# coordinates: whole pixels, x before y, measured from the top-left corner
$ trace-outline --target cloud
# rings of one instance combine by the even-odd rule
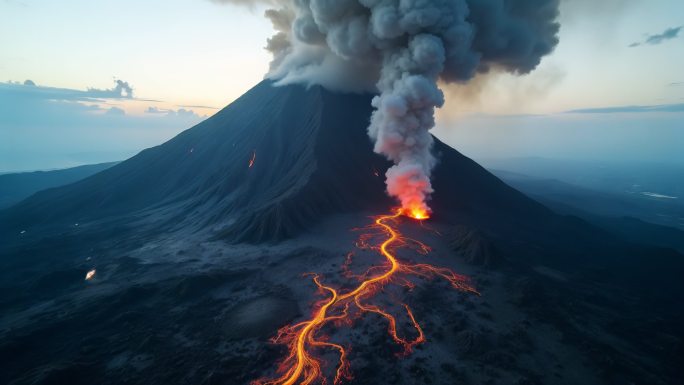
[[[191,108],[208,109],[212,109],[216,110],[220,108],[217,107],[201,105],[176,105],[176,107],[187,108]]]
[[[157,108],[159,107],[149,106],[145,112],[145,113],[154,114],[163,114],[168,112],[168,110]]]
[[[145,113],[150,114],[161,114],[172,117],[193,118],[199,118],[200,116],[193,111],[185,108],[181,108],[177,110],[169,109],[164,109],[152,106],[149,106],[145,111]]]
[[[194,111],[182,108],[180,109],[175,111],[175,113],[177,116],[184,117],[191,117],[198,116]],[[173,112],[173,110],[169,111],[172,112]]]
[[[638,113],[661,112],[684,112],[684,104],[666,104],[664,105],[642,106],[643,105],[620,106],[597,108],[589,108],[566,111],[566,113],[583,114],[599,114],[622,113]]]
[[[115,87],[108,89],[89,88],[85,91],[73,89],[40,86],[31,80],[27,80],[23,83],[14,82],[0,83],[0,93],[10,93],[15,97],[24,99],[45,100],[75,101],[84,102],[99,102],[109,99],[134,99],[133,94],[133,90],[129,83],[121,80],[115,80]]]
[[[117,99],[124,98],[129,99],[133,99],[133,90],[129,83],[121,80],[115,80],[116,86],[111,89],[105,89],[87,88],[89,89],[85,92],[90,96],[98,98]]]
[[[200,122],[203,118],[188,109],[164,110],[161,116],[126,113],[122,107],[140,99],[131,99],[121,93],[114,87],[109,92],[87,91],[39,86],[24,85],[20,83],[0,83],[0,163],[0,171],[8,171],[59,168],[91,163],[124,159],[145,148],[157,145],[169,139],[180,132]],[[121,105],[112,104],[121,101],[126,103]]]
[[[683,26],[667,28],[665,31],[659,34],[652,35],[648,35],[644,41],[639,42],[635,42],[629,45],[629,47],[637,47],[643,45],[657,45],[669,40],[677,38]]]
[[[123,116],[127,113],[122,109],[117,107],[112,107],[107,110],[106,109],[106,114],[116,116]]]

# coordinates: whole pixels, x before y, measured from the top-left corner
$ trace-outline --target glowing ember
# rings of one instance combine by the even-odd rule
[[[96,274],[96,269],[91,269],[93,270],[88,271],[85,277],[85,280],[88,281],[93,279]]]
[[[251,158],[249,162],[249,168],[252,168],[255,162],[256,156],[256,151],[254,150]]]
[[[360,276],[353,275],[349,270],[353,253],[349,253],[343,267],[345,277],[358,279],[359,283],[355,288],[345,293],[324,284],[320,275],[312,274],[313,280],[320,292],[327,294],[327,298],[318,302],[315,306],[312,316],[309,320],[283,327],[271,341],[287,346],[290,353],[281,361],[277,369],[278,377],[274,379],[260,379],[252,382],[252,385],[307,385],[315,383],[326,384],[326,377],[322,370],[324,364],[316,354],[325,349],[337,351],[339,358],[334,377],[334,384],[339,384],[344,379],[348,380],[352,378],[345,347],[331,342],[327,336],[320,334],[322,328],[328,324],[341,325],[353,325],[353,320],[365,313],[374,313],[383,317],[388,323],[388,333],[395,342],[402,347],[405,354],[410,353],[415,346],[425,342],[425,336],[410,307],[405,304],[401,304],[415,331],[416,337],[411,340],[403,338],[399,335],[396,318],[390,312],[368,302],[390,284],[394,283],[410,287],[415,285],[407,279],[411,276],[425,278],[439,277],[448,281],[454,289],[478,294],[465,277],[458,275],[446,268],[440,268],[425,264],[408,264],[397,259],[395,252],[400,248],[410,248],[422,254],[429,252],[429,247],[417,241],[404,237],[398,230],[398,221],[402,215],[420,219],[428,218],[426,212],[408,212],[399,208],[392,214],[376,217],[374,223],[367,228],[368,232],[361,235],[357,245],[363,249],[376,250],[385,260],[385,265],[372,267]],[[380,235],[384,240],[377,245],[372,241]]]

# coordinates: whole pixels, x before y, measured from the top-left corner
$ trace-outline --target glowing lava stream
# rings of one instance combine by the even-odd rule
[[[468,282],[467,277],[461,276],[446,268],[440,268],[425,264],[404,264],[395,257],[393,247],[409,246],[411,241],[417,245],[422,253],[426,253],[430,249],[420,242],[403,237],[394,225],[394,221],[403,216],[421,220],[429,216],[425,213],[418,213],[397,209],[393,214],[378,216],[371,227],[383,231],[388,237],[376,248],[388,263],[383,273],[370,276],[378,267],[371,268],[361,277],[362,281],[354,290],[341,294],[335,289],[321,283],[319,275],[313,274],[313,281],[321,291],[330,293],[330,297],[318,303],[311,319],[291,326],[283,327],[272,341],[288,346],[289,354],[278,367],[279,378],[273,379],[260,379],[252,382],[252,385],[309,385],[316,381],[325,384],[325,377],[321,370],[321,361],[310,351],[315,348],[327,348],[337,350],[340,356],[335,376],[334,383],[338,384],[344,379],[351,379],[346,349],[341,345],[329,342],[325,336],[317,339],[316,333],[325,325],[331,322],[353,322],[348,312],[352,304],[361,312],[377,313],[389,322],[388,331],[393,340],[404,348],[404,353],[410,353],[413,347],[425,341],[424,333],[408,305],[402,304],[418,336],[413,340],[409,341],[402,338],[397,334],[397,323],[395,317],[377,306],[363,303],[363,299],[372,296],[399,274],[419,276],[425,278],[436,276],[446,279],[455,289],[480,294]],[[361,238],[361,247],[370,247],[365,242],[373,236],[365,233]],[[336,309],[336,315],[328,315]],[[412,285],[409,281],[404,280],[405,284]]]
[[[256,150],[254,150],[252,156],[249,161],[248,166],[248,168],[252,168],[254,165],[256,158]]]

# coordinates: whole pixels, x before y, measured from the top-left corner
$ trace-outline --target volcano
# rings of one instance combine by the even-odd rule
[[[372,151],[372,145],[366,133],[370,115],[372,95],[336,94],[317,86],[306,88],[299,86],[276,87],[267,79],[214,116],[161,145],[144,151],[134,157],[92,177],[66,187],[43,191],[4,213],[4,223],[21,229],[48,224],[66,224],[108,220],[129,223],[143,222],[157,230],[191,229],[233,242],[252,242],[278,241],[295,236],[330,214],[388,207],[394,204],[385,194],[384,172],[391,164]],[[436,139],[435,152],[440,161],[434,173],[435,193],[432,201],[437,217],[462,222],[475,222],[480,225],[507,223],[547,223],[555,220],[552,212],[506,185],[472,161]]]
[[[300,318],[312,296],[299,276],[314,265],[327,272],[340,262],[340,242],[350,241],[349,229],[363,225],[362,218],[384,212],[396,204],[385,194],[384,173],[391,164],[374,152],[366,131],[372,111],[370,94],[338,94],[317,86],[276,86],[266,79],[219,113],[161,145],[78,182],[40,192],[1,213],[3,291],[10,294],[0,304],[3,313],[0,357],[15,364],[2,383],[120,383],[121,378],[133,383],[246,383],[260,377],[276,359],[267,339],[285,322]],[[681,327],[683,257],[673,250],[633,244],[577,218],[557,214],[509,186],[455,150],[435,138],[434,152],[439,162],[434,170],[430,240],[481,285],[482,299],[441,301],[446,311],[430,321],[426,339],[445,339],[401,366],[412,376],[390,383],[425,383],[448,375],[453,381],[498,383],[501,377],[536,383],[612,383],[629,380],[663,385],[682,373],[674,363],[681,354]],[[393,370],[391,349],[378,345],[382,355],[370,348],[354,359],[362,369],[352,384],[375,383]],[[445,294],[421,290],[422,304],[445,300]],[[85,285],[81,276],[96,265],[98,274]],[[420,225],[407,223],[409,234],[422,234]],[[631,318],[623,325],[610,321],[627,314]],[[653,361],[633,352],[644,349],[652,353]],[[441,357],[438,363],[426,359],[428,355]],[[613,348],[615,339],[627,347]],[[428,308],[417,308],[429,317]]]

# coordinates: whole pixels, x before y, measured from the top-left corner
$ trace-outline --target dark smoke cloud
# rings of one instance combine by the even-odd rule
[[[242,0],[212,0],[218,2],[244,5],[265,4],[270,6],[265,15],[272,21],[276,34],[268,40],[266,48],[274,55],[269,76],[280,84],[296,83],[319,84],[331,89],[351,91],[370,90],[380,93],[372,102],[375,109],[368,132],[375,143],[375,150],[396,163],[387,173],[388,192],[400,200],[404,208],[428,211],[427,200],[431,192],[430,173],[436,161],[431,153],[432,137],[428,131],[434,126],[434,113],[445,101],[437,82],[466,82],[479,73],[498,71],[525,74],[536,68],[543,57],[553,51],[557,44],[559,0],[277,0],[250,2]]]
[[[380,75],[384,52],[407,45],[410,36],[421,33],[433,34],[444,40],[446,61],[441,78],[447,81],[467,81],[479,72],[487,72],[493,68],[523,74],[535,69],[542,57],[550,53],[557,44],[559,0],[299,0],[211,0],[212,2],[248,6],[259,4],[270,6],[265,15],[273,22],[276,33],[268,42],[267,49],[274,54],[271,77],[281,79],[283,83],[298,82],[323,85],[333,89],[374,90]],[[364,76],[365,82],[359,82],[359,68],[373,69],[372,76]]]
[[[683,27],[680,26],[678,27],[669,28],[659,34],[651,35],[647,36],[645,40],[641,42],[635,42],[629,45],[629,47],[637,47],[643,45],[657,45],[662,43],[668,40],[674,39],[678,37],[680,32]]]

